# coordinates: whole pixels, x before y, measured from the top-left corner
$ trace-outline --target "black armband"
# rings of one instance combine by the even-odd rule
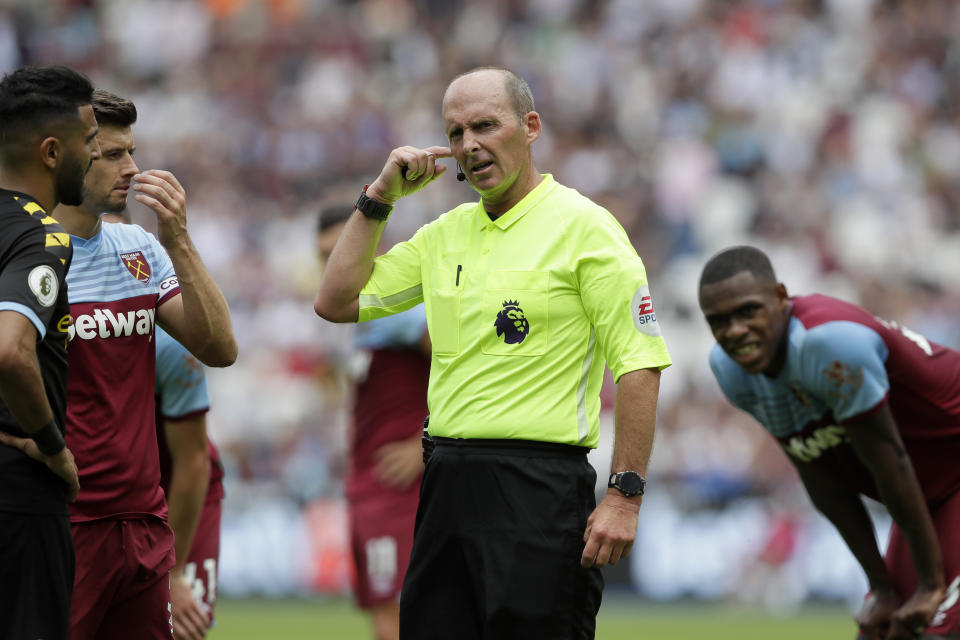
[[[56,455],[62,451],[65,446],[65,440],[56,423],[55,419],[51,419],[43,428],[29,435],[33,439],[41,453],[48,457]]]
[[[387,204],[367,196],[366,192],[369,185],[365,185],[354,207],[368,218],[380,221],[386,221],[393,209],[393,205]]]

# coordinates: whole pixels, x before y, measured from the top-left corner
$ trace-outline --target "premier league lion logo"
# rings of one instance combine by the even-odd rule
[[[523,342],[529,333],[530,329],[528,320],[526,319],[523,311],[516,300],[508,300],[503,302],[503,308],[498,314],[494,324],[497,331],[497,337],[503,335],[506,344],[517,344]]]

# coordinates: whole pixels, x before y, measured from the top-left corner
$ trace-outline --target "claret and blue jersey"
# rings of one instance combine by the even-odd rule
[[[68,349],[71,372],[68,383],[67,443],[80,463],[81,492],[71,509],[73,522],[91,520],[122,514],[152,514],[165,517],[166,505],[159,485],[160,475],[154,423],[155,342],[154,337],[157,310],[180,291],[173,265],[157,238],[135,225],[103,223],[100,232],[88,239],[73,236],[74,260],[67,277],[70,311],[73,318]]]
[[[876,497],[873,479],[846,441],[846,425],[888,403],[927,500],[934,502],[960,489],[960,465],[956,465],[955,452],[960,450],[960,352],[945,348],[896,323],[876,318],[860,307],[821,295],[793,297],[787,340],[787,355],[784,367],[775,377],[747,373],[716,344],[710,355],[710,365],[722,389],[731,402],[757,419],[778,441],[795,463],[817,465],[851,483],[863,494]]]

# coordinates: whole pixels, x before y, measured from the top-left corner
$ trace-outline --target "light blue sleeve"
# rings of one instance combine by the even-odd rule
[[[46,331],[46,327],[34,310],[20,303],[12,301],[4,301],[0,303],[0,311],[6,310],[15,311],[26,317],[35,327],[41,339],[45,337]]]
[[[192,414],[209,410],[210,402],[203,365],[184,347],[158,326],[156,330],[156,347],[157,353],[155,390],[157,395],[161,414],[166,418],[179,418]]]
[[[418,346],[427,327],[426,318],[423,305],[421,304],[413,308],[395,315],[387,316],[357,325],[354,336],[354,346],[361,349],[400,348],[409,348]]]
[[[150,246],[151,254],[150,258],[154,270],[151,275],[158,281],[162,281],[167,279],[176,275],[174,268],[166,250],[155,236],[140,227],[136,225],[131,225],[137,227],[142,233],[146,235]]]
[[[810,390],[832,409],[834,417],[841,423],[873,410],[884,402],[890,387],[885,365],[889,352],[881,336],[869,327],[851,321],[834,321],[809,329],[804,340],[800,373],[803,386]]]
[[[746,398],[753,395],[746,383],[746,375],[736,363],[732,361],[719,345],[714,344],[709,355],[709,363],[712,371],[723,393],[732,404],[742,410],[748,411]]]

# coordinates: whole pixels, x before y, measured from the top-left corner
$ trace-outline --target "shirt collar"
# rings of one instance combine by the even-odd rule
[[[40,206],[34,197],[28,194],[23,192],[5,189],[0,188],[0,194],[4,194],[18,199],[22,198],[35,203]],[[45,209],[43,213],[46,213]],[[42,211],[42,205],[41,208]]]
[[[94,254],[99,250],[103,240],[103,232],[104,224],[102,220],[98,220],[99,230],[89,238],[83,238],[75,235],[71,235],[71,241],[74,245],[76,249],[82,249]]]
[[[542,179],[540,183],[528,193],[515,205],[503,214],[491,221],[483,207],[482,200],[477,204],[478,216],[482,224],[492,224],[504,231],[522,217],[558,185],[551,174],[541,174]]]

